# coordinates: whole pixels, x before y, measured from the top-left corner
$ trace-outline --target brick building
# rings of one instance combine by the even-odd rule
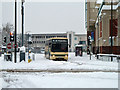
[[[112,54],[110,53],[116,54],[120,54],[120,2],[117,0],[113,0],[112,5],[113,3],[112,7],[113,5],[112,14],[112,33],[111,30],[111,3],[110,1],[112,0],[104,0],[100,3],[98,3],[98,0],[94,0],[93,2],[86,2],[86,22],[87,36],[91,36],[91,37],[93,36],[94,38],[94,40],[92,42],[92,52],[95,53]],[[114,46],[111,46],[111,34],[112,36],[112,43],[113,41],[112,45]],[[93,33],[94,33],[94,35],[90,34]]]

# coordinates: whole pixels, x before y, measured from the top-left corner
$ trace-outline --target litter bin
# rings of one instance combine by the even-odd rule
[[[9,52],[8,55],[6,52],[4,55],[4,60],[8,61],[12,61],[12,56]]]

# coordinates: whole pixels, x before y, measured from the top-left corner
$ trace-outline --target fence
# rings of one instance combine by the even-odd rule
[[[120,62],[120,55],[108,54],[97,54],[97,59],[105,61],[111,61],[111,56],[113,58],[113,62]]]

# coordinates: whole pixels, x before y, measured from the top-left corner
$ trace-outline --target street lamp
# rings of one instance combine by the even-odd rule
[[[21,7],[22,9],[21,8],[22,20],[22,47],[24,44],[24,4],[25,0],[21,0],[22,4],[21,2]]]
[[[17,57],[16,53],[17,41],[16,37],[17,29],[17,0],[15,0],[15,51],[14,52],[15,56],[14,54],[15,58],[14,56],[15,64],[17,62],[16,57]]]
[[[26,34],[28,34],[28,60],[29,58],[29,33],[32,31],[27,31]]]
[[[113,41],[112,37],[113,33],[113,4],[112,0],[111,1],[111,34],[110,32],[111,40],[111,55],[113,53]],[[111,56],[111,61],[113,61],[113,57]]]

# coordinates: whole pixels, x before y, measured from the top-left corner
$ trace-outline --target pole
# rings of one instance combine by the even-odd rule
[[[98,17],[98,55],[99,53],[99,15]]]
[[[97,50],[97,54],[100,54],[99,53],[99,17],[98,15],[98,21],[97,26],[98,26],[97,28],[98,32],[97,31],[98,35],[97,41],[98,39],[97,44],[98,42]],[[97,59],[99,59],[99,56],[97,55]]]
[[[113,4],[112,0],[111,1],[111,34],[110,32],[111,38],[111,54],[113,54],[113,42],[112,38],[113,32]],[[111,61],[113,61],[113,57],[111,55]]]
[[[118,46],[120,46],[120,7],[118,10]],[[119,4],[120,2],[120,0],[119,0]]]
[[[24,0],[22,0],[22,7],[21,5],[22,9],[21,13],[22,15],[22,47],[24,44],[24,7],[23,3],[24,5]]]
[[[91,59],[91,46],[89,46],[90,56],[90,61]]]
[[[15,64],[17,60],[16,59],[16,45],[17,47],[16,43],[16,39],[17,27],[17,0],[15,0],[15,53],[14,51],[15,57],[14,56]]]
[[[88,44],[89,50],[88,48],[90,56],[90,61],[91,59],[91,38],[92,37],[88,36]]]
[[[28,60],[29,58],[29,32],[28,34]]]

